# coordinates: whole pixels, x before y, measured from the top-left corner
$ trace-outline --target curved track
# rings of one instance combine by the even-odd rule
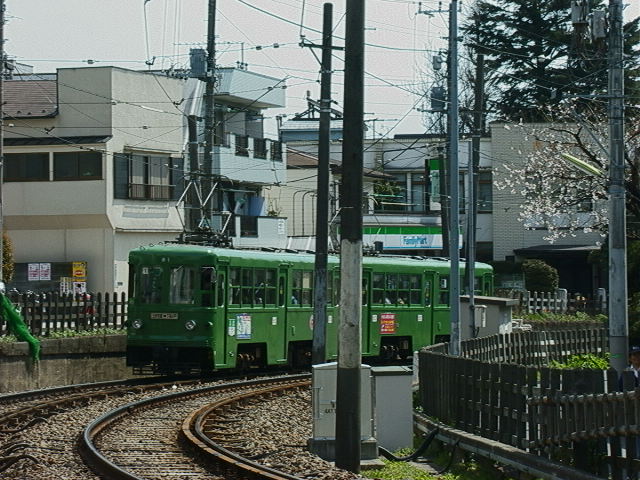
[[[101,478],[116,479],[141,479],[196,478],[200,479],[247,478],[292,479],[297,478],[278,473],[244,460],[221,447],[216,450],[195,432],[210,418],[211,405],[229,405],[247,398],[309,385],[311,375],[305,374],[208,386],[159,396],[128,404],[111,411],[92,422],[85,430],[80,441],[80,451],[85,461]],[[191,453],[187,454],[182,446],[182,439],[189,439]],[[201,411],[203,403],[208,406]]]

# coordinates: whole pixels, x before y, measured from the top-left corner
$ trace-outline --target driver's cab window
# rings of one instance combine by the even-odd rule
[[[161,295],[162,289],[162,268],[158,266],[140,266],[139,291],[139,302],[142,304],[158,304],[162,303],[162,299]]]
[[[195,302],[196,271],[194,267],[181,266],[176,267],[172,267],[170,273],[169,298],[169,303],[174,304],[194,304]]]

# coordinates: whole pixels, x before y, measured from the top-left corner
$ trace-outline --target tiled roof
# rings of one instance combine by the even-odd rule
[[[12,80],[4,82],[3,98],[5,103],[3,107],[5,118],[34,118],[51,117],[56,115],[58,110],[57,99],[57,82],[53,80]]]

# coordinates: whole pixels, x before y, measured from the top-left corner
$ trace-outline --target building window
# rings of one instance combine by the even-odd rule
[[[411,176],[411,203],[410,210],[416,212],[426,212],[425,203],[426,198],[425,195],[425,173],[412,173]]]
[[[58,152],[54,153],[54,180],[95,180],[102,179],[102,153],[98,152],[78,151],[80,152]]]
[[[169,200],[172,198],[172,194],[170,182],[170,167],[171,161],[170,157],[155,156],[131,155],[130,174],[129,198],[136,199]]]
[[[183,159],[157,155],[121,154],[114,154],[114,197],[128,199],[163,200],[169,200],[176,199],[184,189]]]
[[[393,179],[375,182],[374,185],[375,211],[382,212],[407,211],[407,173],[393,174]]]
[[[478,212],[487,213],[492,213],[492,173],[489,171],[480,171],[478,177],[478,181],[477,204]]]
[[[49,153],[8,153],[4,155],[5,168],[4,171],[4,180],[8,182],[33,181],[49,181]]]

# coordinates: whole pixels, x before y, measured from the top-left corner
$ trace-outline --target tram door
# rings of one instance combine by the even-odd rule
[[[226,310],[228,301],[227,290],[227,273],[226,268],[220,267],[217,272],[216,285],[216,293],[214,302],[213,325],[214,333],[213,337],[214,361],[216,367],[224,367],[228,359],[227,352],[227,338],[226,323],[227,314]]]
[[[363,269],[362,282],[362,310],[361,321],[362,343],[362,354],[365,355],[378,354],[379,350],[379,345],[374,342],[379,342],[379,334],[377,338],[373,338],[376,332],[373,332],[371,322],[372,317],[371,308],[371,300],[370,291],[372,272],[370,268]]]
[[[434,290],[435,274],[431,271],[425,271],[423,275],[423,289],[424,311],[424,324],[429,330],[429,334],[430,338],[428,339],[429,343],[433,343],[434,321]]]

